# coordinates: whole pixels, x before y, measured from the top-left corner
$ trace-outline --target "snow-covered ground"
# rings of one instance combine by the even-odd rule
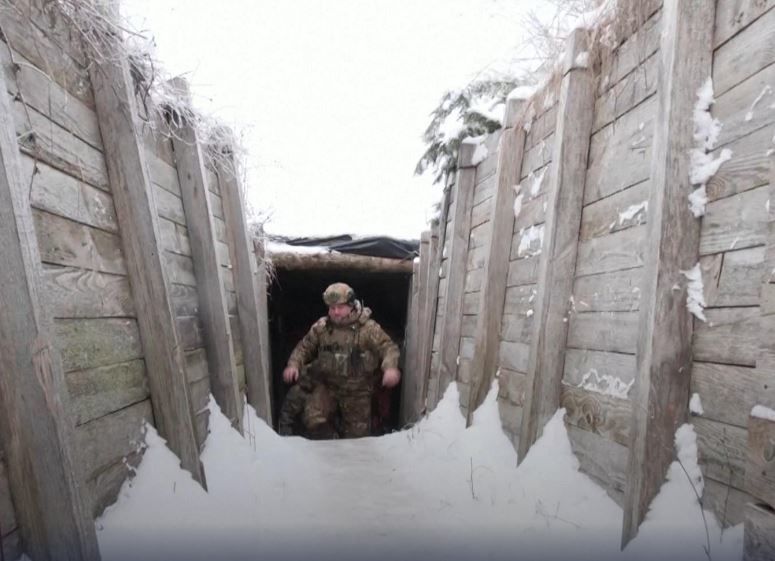
[[[676,461],[638,536],[623,553],[619,551],[622,511],[602,489],[579,471],[559,412],[546,426],[542,436],[519,467],[512,445],[501,430],[494,387],[467,430],[458,406],[458,390],[453,383],[435,411],[412,429],[377,438],[315,442],[296,437],[281,438],[247,407],[244,437],[232,429],[211,398],[210,432],[202,456],[209,492],[198,486],[152,428],[147,428],[145,456],[133,480],[125,484],[116,503],[97,521],[99,543],[104,561],[160,559],[360,559],[445,559],[569,559],[578,560],[653,559],[739,560],[742,556],[742,526],[722,533],[712,513],[702,515],[694,490],[703,491],[697,460],[695,435],[688,424],[675,436],[681,465]]]

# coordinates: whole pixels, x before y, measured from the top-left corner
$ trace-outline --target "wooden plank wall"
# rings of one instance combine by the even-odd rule
[[[774,262],[768,260],[772,245],[767,209],[770,204],[772,150],[775,146],[775,11],[773,2],[742,2],[731,0],[718,0],[714,38],[713,79],[715,98],[712,114],[724,124],[713,155],[724,149],[732,150],[732,159],[722,165],[707,187],[709,203],[701,223],[700,260],[705,290],[707,323],[695,319],[693,345],[694,360],[690,390],[699,394],[704,412],[692,420],[697,435],[700,461],[705,477],[705,504],[714,510],[725,526],[744,521],[744,504],[752,499],[745,477],[748,414],[756,403],[775,405],[775,376],[765,357],[759,356],[760,332],[771,333],[772,311],[767,309],[769,283]]]
[[[551,171],[552,146],[557,117],[557,89],[550,89],[533,105],[523,121],[517,124],[526,130],[525,143],[521,167],[520,180],[521,209],[515,219],[513,228],[504,306],[500,325],[499,374],[499,389],[498,402],[503,429],[516,446],[522,426],[523,406],[525,402],[526,379],[533,328],[534,302],[538,292],[536,282],[542,245],[546,206],[546,187],[549,183]]]
[[[199,298],[186,217],[184,211],[172,144],[166,123],[157,115],[146,116],[143,130],[146,156],[154,189],[155,200],[159,221],[162,247],[165,252],[164,259],[180,342],[184,351],[186,372],[194,411],[197,441],[201,449],[207,434],[208,413],[207,404],[210,392],[209,371],[203,336],[203,331],[199,308]]]
[[[74,49],[62,48],[12,10],[5,10],[2,21],[6,39],[0,50],[11,99],[25,177],[30,183],[30,200],[44,273],[44,287],[47,309],[54,319],[55,339],[62,356],[75,425],[78,456],[95,514],[112,501],[127,473],[126,456],[131,464],[137,460],[136,452],[143,422],[153,422],[142,349],[103,152],[94,101],[84,61]],[[13,72],[12,59],[20,64],[18,73]]]
[[[635,33],[613,51],[605,60],[601,69],[590,148],[568,334],[560,405],[566,408],[571,443],[584,471],[603,485],[612,497],[622,504],[625,487],[631,409],[630,392],[635,376],[639,302],[645,243],[653,119],[656,109],[656,75],[661,13],[657,12]]]
[[[500,130],[486,137],[484,144],[487,150],[487,157],[476,166],[474,193],[471,214],[471,228],[469,233],[467,259],[465,271],[463,304],[462,310],[457,378],[461,410],[467,415],[469,396],[472,382],[470,365],[474,355],[476,322],[481,306],[481,288],[483,280],[484,264],[489,247],[490,223],[493,195],[495,191]]]

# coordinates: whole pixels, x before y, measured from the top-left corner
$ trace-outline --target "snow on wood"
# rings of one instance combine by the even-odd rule
[[[695,392],[691,396],[689,404],[689,409],[692,414],[697,415],[703,415],[704,411],[701,400],[699,394]]]
[[[770,408],[762,405],[757,405],[752,408],[750,415],[753,417],[769,420],[775,422],[775,409]]]
[[[688,281],[687,288],[687,300],[686,305],[690,312],[696,317],[704,322],[707,321],[703,311],[707,304],[704,297],[703,288],[702,271],[698,262],[693,268],[687,271],[681,271]]]

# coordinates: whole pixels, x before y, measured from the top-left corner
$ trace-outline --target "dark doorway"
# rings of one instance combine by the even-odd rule
[[[282,373],[290,353],[316,320],[326,315],[327,309],[321,297],[326,287],[335,282],[344,282],[352,286],[364,306],[371,308],[372,316],[401,348],[403,362],[403,347],[411,274],[388,272],[367,272],[347,270],[297,270],[277,269],[269,292],[269,318],[273,372],[273,418],[277,420],[288,386],[282,381]],[[401,388],[400,384],[386,395],[378,396],[382,401],[384,415],[380,415],[379,423],[375,423],[375,435],[398,429]]]

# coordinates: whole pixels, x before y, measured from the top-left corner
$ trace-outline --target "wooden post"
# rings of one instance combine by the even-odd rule
[[[156,429],[167,441],[171,450],[180,457],[183,468],[191,472],[194,478],[204,486],[205,480],[195,433],[195,423],[185,369],[185,360],[179,341],[164,262],[157,211],[142,139],[134,87],[128,64],[123,53],[111,53],[111,42],[109,38],[103,46],[108,63],[91,66],[91,78],[109,175],[144,353],[150,388]]]
[[[404,356],[404,366],[400,413],[401,424],[415,423],[422,412],[422,402],[418,396],[421,392],[422,380],[416,375],[416,371],[413,366],[417,361],[417,345],[419,310],[419,263],[416,259],[413,264],[413,270],[408,307],[407,321],[405,333]]]
[[[436,223],[431,227],[426,280],[426,290],[424,307],[426,311],[423,317],[423,323],[419,326],[423,335],[422,341],[420,373],[423,383],[421,395],[420,406],[427,400],[430,382],[431,359],[434,333],[433,328],[437,310],[437,303],[439,283],[440,254],[439,241],[440,224]]]
[[[200,309],[209,366],[212,392],[219,406],[235,428],[242,432],[242,402],[240,395],[226,299],[216,252],[213,216],[206,183],[205,164],[201,146],[194,126],[181,115],[175,113],[171,126],[173,130],[173,144],[184,210],[186,215],[189,235],[200,299]],[[181,99],[190,100],[189,86],[181,77],[171,80],[172,89],[177,92]]]
[[[454,179],[450,177],[444,190],[441,203],[441,210],[439,219],[437,248],[431,269],[437,272],[432,284],[433,294],[431,299],[434,309],[428,328],[430,333],[429,367],[427,377],[427,387],[424,393],[426,402],[437,403],[439,399],[439,386],[440,360],[437,360],[437,365],[434,370],[432,361],[433,343],[436,331],[442,327],[436,323],[439,309],[439,294],[441,279],[441,270],[446,242],[447,230],[447,220],[449,212],[449,202],[454,184]],[[440,357],[441,348],[439,346],[438,352]]]
[[[515,219],[514,210],[515,186],[519,184],[526,133],[522,126],[517,126],[513,116],[518,115],[524,100],[508,100],[506,127],[501,136],[498,157],[497,178],[490,219],[491,229],[488,252],[484,267],[480,299],[482,303],[476,326],[474,355],[471,366],[472,383],[466,423],[471,424],[473,412],[484,400],[495,376],[498,365],[498,354],[500,343],[500,330],[505,300],[511,242]]]
[[[425,359],[425,350],[427,346],[428,335],[424,330],[427,323],[428,305],[428,278],[430,267],[431,232],[427,230],[422,232],[419,249],[420,258],[418,272],[418,289],[417,293],[418,309],[417,332],[416,331],[417,346],[413,362],[409,367],[417,385],[417,392],[415,396],[415,401],[412,406],[413,410],[420,410],[425,399],[426,380],[424,375]]]
[[[448,266],[447,294],[445,300],[441,335],[438,385],[433,402],[428,401],[428,411],[434,408],[450,383],[456,379],[461,330],[462,312],[467,259],[476,174],[476,167],[473,163],[473,156],[476,145],[464,142],[460,146],[457,169],[456,192],[454,199],[455,208],[451,225]]]
[[[259,301],[261,297],[258,291],[257,267],[249,239],[243,197],[236,163],[231,157],[228,165],[222,166],[229,169],[216,169],[219,177],[225,217],[230,239],[231,262],[234,268],[235,284],[247,386],[247,400],[256,410],[257,414],[271,426],[272,422],[270,390],[270,372],[265,367],[267,361],[263,355],[266,350],[261,344],[262,339]]]
[[[272,401],[272,369],[270,337],[269,336],[267,272],[265,260],[265,249],[263,241],[263,227],[259,233],[260,239],[253,242],[256,269],[255,276],[259,332],[259,343],[262,366],[261,367],[266,374],[267,388],[269,395],[269,415],[265,420],[272,425]]]
[[[686,289],[674,290],[675,285],[686,286],[681,271],[691,269],[698,262],[699,222],[688,209],[687,194],[692,190],[689,181],[689,150],[694,146],[692,113],[697,99],[697,91],[711,73],[711,44],[708,39],[713,33],[715,2],[711,0],[664,0],[662,12],[662,28],[658,73],[658,105],[655,117],[650,182],[648,233],[641,296],[637,353],[637,371],[634,389],[622,542],[623,547],[635,536],[652,500],[658,491],[673,457],[673,441],[675,429],[686,420],[692,355],[692,318],[686,306]]]
[[[52,323],[41,303],[41,262],[28,197],[28,184],[22,179],[21,162],[8,95],[0,98],[0,264],[0,388],[0,437],[6,457],[12,497],[26,551],[35,560],[98,560],[100,556],[89,501],[75,465],[73,421],[68,415],[68,396],[60,356],[51,339]],[[0,91],[8,92],[5,77],[0,72]]]
[[[543,245],[539,264],[533,333],[531,339],[527,378],[527,385],[519,445],[520,462],[540,434],[544,425],[559,407],[568,325],[568,313],[575,274],[576,258],[595,100],[595,82],[593,72],[584,64],[577,64],[580,55],[589,49],[587,31],[576,29],[568,39],[557,111],[558,119],[553,148],[551,181],[547,189],[547,206]]]

